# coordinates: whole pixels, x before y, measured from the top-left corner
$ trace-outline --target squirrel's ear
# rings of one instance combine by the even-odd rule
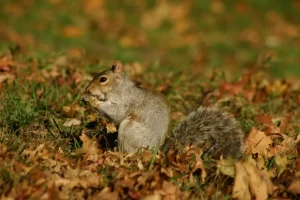
[[[116,60],[115,60],[113,64],[111,69],[114,73],[118,73],[123,72],[123,65],[120,61]]]

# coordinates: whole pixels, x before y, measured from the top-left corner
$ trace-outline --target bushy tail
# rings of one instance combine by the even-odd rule
[[[166,143],[166,147],[169,148],[181,149],[188,145],[194,145],[200,147],[206,147],[205,154],[212,157],[217,158],[222,155],[224,157],[231,156],[236,159],[239,158],[242,152],[243,145],[244,133],[241,131],[239,122],[231,115],[228,113],[215,108],[199,107],[198,109],[192,112],[175,128],[171,134],[167,139]]]

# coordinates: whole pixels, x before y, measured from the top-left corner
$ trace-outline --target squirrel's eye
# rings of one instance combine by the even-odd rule
[[[101,77],[99,80],[101,81],[99,82],[103,82],[102,83],[107,81],[107,78],[106,77]]]
[[[101,83],[108,81],[107,80],[107,78],[106,77],[102,77],[99,79]]]

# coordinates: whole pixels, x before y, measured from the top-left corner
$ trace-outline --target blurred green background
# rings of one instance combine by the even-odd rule
[[[155,66],[158,62],[161,70],[189,70],[194,74],[202,74],[213,68],[222,69],[233,74],[256,67],[260,57],[267,55],[272,58],[268,66],[269,73],[276,77],[300,77],[300,1],[296,0],[275,1],[271,0],[225,0],[188,0],[184,1],[152,0],[122,0],[118,1],[98,0],[1,0],[0,13],[0,52],[8,48],[12,49],[20,47],[19,51],[39,58],[68,51],[73,48],[84,52],[87,57],[105,61],[117,59],[126,62],[140,61],[149,66]]]

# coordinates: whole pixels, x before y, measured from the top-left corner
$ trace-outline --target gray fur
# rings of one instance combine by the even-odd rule
[[[225,157],[230,155],[234,158],[238,158],[241,154],[243,145],[242,143],[244,135],[239,126],[239,123],[228,113],[212,108],[207,108],[201,107],[189,114],[184,121],[179,124],[170,135],[165,142],[170,122],[170,109],[168,104],[164,97],[149,90],[137,87],[127,76],[123,71],[121,62],[116,61],[111,69],[99,73],[91,82],[86,89],[86,93],[83,97],[83,100],[90,103],[100,114],[110,118],[118,127],[118,138],[119,150],[127,152],[131,152],[143,147],[155,148],[160,146],[165,143],[166,147],[172,148],[181,149],[186,145],[192,144],[201,147],[209,143],[210,147],[205,154],[211,156],[218,158],[221,154]],[[107,77],[106,82],[99,82],[100,78]]]
[[[169,106],[163,97],[148,90],[136,86],[125,74],[122,79],[111,92],[107,93],[104,101],[101,101],[97,110],[104,113],[113,120],[115,124],[119,126],[118,131],[118,139],[119,149],[126,152],[131,152],[137,150],[138,148],[145,147],[153,148],[158,147],[164,143],[167,134],[170,121],[169,120]]]
[[[225,157],[232,155],[231,156],[236,159],[240,156],[242,151],[244,134],[241,130],[238,122],[228,113],[215,108],[200,107],[196,110],[192,112],[175,128],[166,142],[166,146],[170,148],[182,149],[186,145],[191,144],[197,146],[202,146],[206,144],[206,143],[210,143],[210,148],[207,149],[205,153],[207,156],[211,156],[217,158],[221,155]]]

